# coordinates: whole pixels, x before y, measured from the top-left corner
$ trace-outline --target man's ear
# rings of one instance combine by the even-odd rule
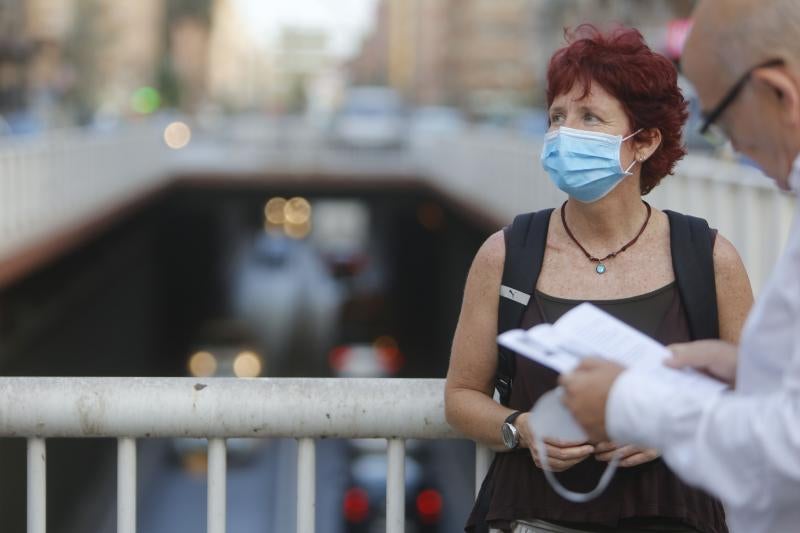
[[[781,109],[780,116],[791,125],[796,127],[800,126],[800,92],[797,81],[784,70],[776,68],[762,68],[754,71],[752,75],[754,81],[762,90],[766,90],[772,99],[772,103],[776,105]]]
[[[650,128],[643,131],[644,135],[642,140],[637,139],[636,146],[636,154],[637,158],[640,158],[640,162],[647,160],[660,147],[662,140],[662,134],[658,128]]]

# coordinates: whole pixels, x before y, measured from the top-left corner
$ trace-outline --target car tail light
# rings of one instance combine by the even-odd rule
[[[350,488],[345,494],[343,502],[343,510],[345,518],[348,522],[355,523],[359,523],[365,521],[369,515],[369,501],[367,493],[363,489],[357,488]]]
[[[440,517],[443,503],[442,498],[439,492],[433,489],[425,489],[419,493],[416,499],[416,503],[417,511],[422,522],[426,524],[431,524],[437,522]]]
[[[332,370],[336,372],[341,371],[345,362],[345,358],[347,354],[347,346],[340,346],[330,351],[329,356],[329,364]]]

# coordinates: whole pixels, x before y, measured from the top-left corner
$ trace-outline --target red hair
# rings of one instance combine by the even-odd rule
[[[547,104],[549,108],[556,96],[569,92],[577,82],[583,85],[583,97],[588,96],[593,83],[597,84],[620,102],[631,124],[632,131],[644,128],[635,138],[644,141],[651,135],[647,130],[654,127],[660,130],[662,138],[660,146],[642,165],[641,180],[641,191],[643,195],[651,191],[665,176],[673,173],[675,165],[687,152],[682,142],[682,128],[688,118],[687,105],[677,84],[677,70],[670,60],[648,48],[640,32],[632,28],[620,27],[606,33],[589,24],[583,24],[572,31],[566,30],[567,45],[556,52],[551,59],[548,68]]]

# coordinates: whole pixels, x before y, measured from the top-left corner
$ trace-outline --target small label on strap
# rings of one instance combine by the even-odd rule
[[[524,306],[527,306],[530,299],[530,295],[516,289],[503,285],[501,285],[500,290],[500,295],[504,297],[514,301]]]

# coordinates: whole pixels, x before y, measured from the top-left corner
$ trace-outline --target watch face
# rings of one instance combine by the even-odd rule
[[[505,446],[510,449],[516,448],[518,441],[518,433],[516,429],[513,425],[508,423],[504,423],[501,429],[502,440],[503,440]]]

